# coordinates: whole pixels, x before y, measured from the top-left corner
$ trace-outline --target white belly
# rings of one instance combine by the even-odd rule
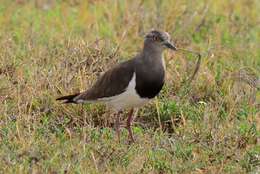
[[[136,77],[135,73],[134,73],[132,78],[125,91],[125,92],[115,96],[99,99],[99,101],[106,103],[109,106],[115,109],[116,110],[120,110],[130,108],[138,107],[142,106],[147,103],[148,103],[150,99],[146,98],[141,98],[137,93],[135,89],[136,85]]]

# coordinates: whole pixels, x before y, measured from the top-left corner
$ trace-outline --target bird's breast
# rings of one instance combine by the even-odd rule
[[[153,98],[157,95],[158,95],[164,84],[165,73],[163,68],[159,71],[154,71],[153,73],[152,69],[149,73],[149,71],[146,73],[137,73],[136,80],[136,88],[135,88],[138,94],[141,98],[149,98],[149,99]]]

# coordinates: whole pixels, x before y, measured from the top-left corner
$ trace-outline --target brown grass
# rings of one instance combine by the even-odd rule
[[[0,172],[5,173],[251,173],[258,173],[260,168],[259,123],[259,67],[260,19],[258,14],[260,5],[257,0],[221,1],[183,1],[179,0],[151,1],[100,1],[79,1],[75,0],[65,1],[11,1],[3,0],[0,4],[0,148]],[[54,100],[59,96],[82,91],[91,86],[101,73],[116,64],[134,56],[142,46],[142,36],[152,28],[158,28],[168,31],[172,36],[178,47],[193,50],[202,54],[200,69],[191,83],[185,83],[194,71],[197,59],[194,54],[179,52],[174,53],[170,52],[165,53],[167,64],[167,83],[157,99],[137,112],[134,127],[134,131],[137,142],[129,147],[127,143],[127,131],[123,128],[121,144],[117,142],[113,129],[114,120],[113,113],[102,105],[62,105]]]

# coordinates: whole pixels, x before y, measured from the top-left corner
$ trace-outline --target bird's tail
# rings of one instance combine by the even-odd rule
[[[78,103],[74,100],[76,96],[77,97],[79,94],[78,92],[77,94],[69,95],[60,97],[55,100],[64,100],[64,103],[67,103],[65,104],[70,103]]]

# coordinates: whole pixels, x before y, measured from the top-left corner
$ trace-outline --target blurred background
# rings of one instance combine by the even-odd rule
[[[259,112],[260,96],[259,92],[260,84],[260,0],[232,0],[228,1],[194,0],[134,0],[130,1],[124,0],[33,0],[0,0],[0,161],[0,171],[7,173],[93,173],[239,173],[260,173],[260,117]],[[142,48],[144,34],[153,28],[167,31],[178,47],[193,50],[201,53],[202,59],[199,70],[192,82],[188,84],[187,79],[191,76],[196,66],[197,57],[193,54],[178,52],[166,52],[167,82],[158,98],[137,112],[134,127],[137,143],[129,147],[126,142],[127,134],[123,128],[123,143],[116,143],[113,128],[114,121],[113,112],[101,105],[61,105],[55,101],[56,97],[85,90],[90,87],[100,74],[114,65],[132,57]]]

